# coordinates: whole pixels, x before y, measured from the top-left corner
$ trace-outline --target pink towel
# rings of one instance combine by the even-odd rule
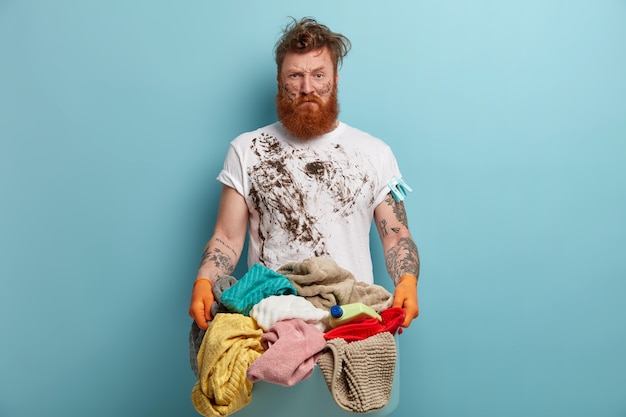
[[[310,376],[316,362],[326,345],[326,341],[321,330],[299,318],[277,321],[261,338],[261,343],[267,349],[247,369],[247,379],[253,383],[261,380],[285,386],[292,386]]]

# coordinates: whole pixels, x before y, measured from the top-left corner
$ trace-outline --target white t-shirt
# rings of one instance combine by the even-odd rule
[[[330,257],[340,266],[354,274],[357,280],[372,283],[373,275],[369,239],[374,210],[384,199],[390,190],[387,184],[394,176],[401,177],[396,160],[389,146],[379,139],[343,123],[328,134],[303,142],[287,134],[279,122],[241,135],[232,141],[221,172],[216,179],[222,183],[235,189],[245,198],[249,212],[248,266],[258,263],[275,270],[289,262],[300,262],[308,258],[320,256]]]

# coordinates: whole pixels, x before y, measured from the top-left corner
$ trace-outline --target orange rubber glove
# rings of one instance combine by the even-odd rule
[[[209,279],[205,278],[199,278],[194,282],[190,305],[189,314],[200,328],[204,330],[208,329],[208,321],[212,320],[211,309],[214,300],[214,296],[212,290],[212,285]]]
[[[411,274],[404,274],[396,286],[394,294],[394,299],[392,307],[399,307],[403,309],[406,314],[404,322],[401,326],[406,328],[410,326],[411,321],[419,315],[417,284],[417,278]]]

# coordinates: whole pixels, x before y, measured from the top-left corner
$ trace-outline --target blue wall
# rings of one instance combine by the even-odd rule
[[[362,2],[325,0],[294,6],[292,1],[82,1],[0,0],[0,379],[0,417],[55,416],[196,416],[188,397],[194,381],[187,359],[188,299],[202,247],[213,230],[219,187],[215,179],[229,142],[236,134],[273,121],[274,69],[271,49],[287,16],[311,15],[351,38],[354,46],[340,73],[342,120],[384,138],[395,150],[405,176],[415,191],[407,201],[408,218],[422,255],[421,316],[402,336],[401,402],[395,417],[626,416],[626,260],[626,47],[626,2],[621,0],[431,1]],[[382,256],[376,254],[377,273],[384,278]]]

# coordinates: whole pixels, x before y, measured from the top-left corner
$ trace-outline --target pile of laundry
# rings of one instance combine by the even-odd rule
[[[206,332],[193,323],[189,336],[191,366],[198,379],[191,393],[192,402],[197,411],[204,416],[227,416],[246,406],[251,400],[253,384],[259,380],[286,386],[292,386],[309,377],[317,363],[336,404],[349,412],[364,413],[384,408],[390,398],[396,359],[395,332],[399,331],[405,315],[403,309],[391,307],[394,297],[382,286],[356,281],[354,276],[331,259],[319,257],[284,265],[275,271],[258,264],[254,265],[239,279],[229,276],[221,277],[213,286],[215,301],[212,307],[213,318]],[[329,311],[332,306],[358,303],[366,304],[380,314],[382,320],[367,318],[332,328],[329,324]]]

